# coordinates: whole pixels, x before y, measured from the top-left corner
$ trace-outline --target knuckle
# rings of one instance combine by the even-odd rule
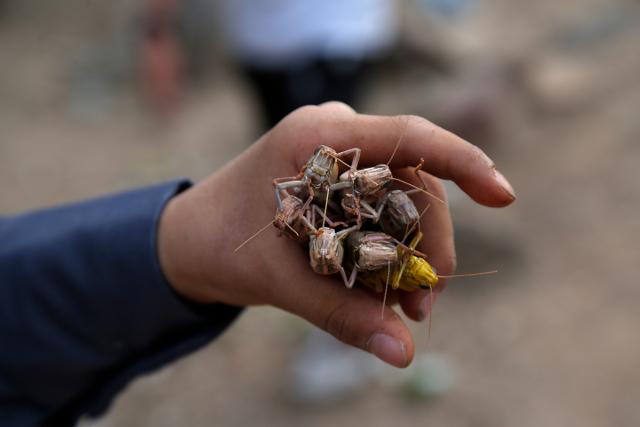
[[[354,114],[355,110],[352,107],[345,103],[340,101],[329,101],[324,103],[320,104],[320,108],[324,109],[324,110],[338,114]]]
[[[300,120],[307,120],[316,116],[319,110],[319,107],[314,105],[307,105],[297,108],[284,118],[285,121],[292,121],[296,122]]]
[[[435,129],[435,125],[430,121],[422,116],[414,115],[402,115],[397,117],[399,121],[404,122],[408,125],[416,126],[421,127],[426,127],[430,129]]]

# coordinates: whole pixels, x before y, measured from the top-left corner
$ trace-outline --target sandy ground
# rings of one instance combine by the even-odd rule
[[[637,284],[640,189],[640,95],[638,49],[640,21],[625,30],[566,53],[553,38],[559,30],[598,16],[609,2],[544,2],[498,2],[487,7],[474,31],[484,31],[485,49],[492,57],[518,60],[518,80],[499,112],[500,125],[487,150],[516,187],[519,198],[515,206],[503,211],[485,209],[453,194],[452,212],[459,227],[460,271],[500,268],[500,274],[490,279],[453,282],[436,307],[429,350],[445,354],[455,366],[457,382],[448,394],[428,402],[407,401],[391,388],[374,383],[364,394],[337,406],[299,409],[282,398],[283,373],[297,340],[298,319],[270,308],[249,309],[231,330],[215,343],[152,375],[134,381],[103,418],[86,426],[325,425],[569,426],[640,426],[640,341],[638,337],[640,289]],[[242,151],[256,137],[255,111],[248,91],[227,65],[217,65],[205,82],[191,89],[177,115],[167,122],[153,115],[144,106],[131,82],[103,85],[91,81],[79,86],[77,75],[87,74],[86,53],[99,44],[112,46],[118,15],[95,3],[71,2],[75,15],[60,6],[33,12],[33,2],[10,2],[7,15],[0,22],[0,167],[0,212],[7,214],[184,176],[200,179]],[[364,110],[383,113],[430,112],[418,97],[431,89],[417,71],[398,75],[381,74],[373,82]],[[421,351],[425,349],[424,325],[414,325]]]

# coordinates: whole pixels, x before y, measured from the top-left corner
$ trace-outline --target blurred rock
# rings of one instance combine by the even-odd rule
[[[455,384],[455,370],[453,365],[447,356],[443,354],[435,353],[430,352],[417,357],[409,368],[402,371],[400,389],[411,398],[418,399],[429,399],[438,397],[443,395],[450,391]]]
[[[364,351],[345,345],[326,333],[319,330],[313,329],[305,339],[302,345],[295,351],[287,377],[285,388],[286,395],[289,400],[296,404],[315,406],[335,405],[358,396],[377,376],[383,368],[383,363]]]
[[[608,5],[589,17],[566,28],[562,28],[551,35],[547,42],[523,59],[522,77],[523,83],[532,103],[540,112],[552,114],[572,113],[589,107],[620,90],[640,72],[640,57],[637,53],[637,41],[640,36],[640,7],[636,5]]]
[[[551,55],[544,58],[540,58],[529,66],[525,75],[525,85],[536,107],[546,112],[555,113],[569,112],[587,104],[593,98],[595,89],[599,84],[594,78],[593,64],[586,60],[578,58],[572,58],[561,55]]]
[[[443,58],[448,62],[457,62],[463,59],[486,57],[489,52],[495,51],[491,45],[491,39],[483,26],[478,12],[480,8],[478,2],[470,0],[424,0],[417,2],[411,2],[405,5],[404,14],[405,26],[403,30],[403,37],[405,42],[431,55]]]

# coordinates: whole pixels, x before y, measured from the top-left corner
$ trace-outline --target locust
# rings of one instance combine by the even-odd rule
[[[369,271],[358,276],[358,281],[377,292],[383,292],[389,284],[393,290],[399,289],[410,292],[421,290],[435,290],[439,284],[441,279],[448,279],[466,277],[475,277],[496,274],[497,270],[486,271],[482,272],[447,275],[439,275],[434,267],[422,256],[417,256],[413,253],[418,244],[424,238],[422,232],[418,231],[411,241],[408,246],[398,245],[397,249],[398,253],[398,263],[395,263],[393,271],[389,274],[381,270]]]
[[[306,222],[306,218],[305,214],[309,208],[309,200],[305,203],[298,197],[287,193],[282,199],[280,207],[276,212],[275,217],[272,223],[283,234],[296,240],[304,241],[308,240],[308,234],[309,228]]]
[[[387,185],[393,178],[392,172],[387,165],[382,164],[376,166],[354,171],[349,170],[343,173],[340,177],[340,181],[346,187],[341,192],[341,197],[340,204],[346,216],[350,219],[354,219],[357,224],[362,224],[362,218],[371,219],[376,222],[379,217],[379,213],[373,207],[370,201],[375,201],[384,195]]]
[[[308,196],[308,200],[324,201],[328,200],[330,193],[334,191],[348,187],[349,183],[338,182],[339,167],[338,162],[342,158],[351,154],[354,155],[350,164],[348,164],[350,171],[355,172],[359,161],[361,150],[358,148],[349,149],[338,153],[333,148],[322,145],[316,149],[299,174],[292,177],[278,178],[273,181],[275,189],[275,197],[278,205],[278,209],[282,209],[282,204],[281,191],[289,189],[297,189],[306,188]]]
[[[319,215],[323,221],[323,227],[325,222],[334,227],[341,225],[348,225],[344,222],[333,222],[317,205],[312,204],[313,195],[305,201],[285,190],[289,187],[282,185],[279,181],[287,178],[277,178],[273,180],[277,200],[275,218],[234,249],[235,253],[264,231],[270,226],[273,225],[279,230],[281,235],[287,236],[295,240],[305,243],[309,242],[309,236],[316,232],[316,215]]]
[[[358,227],[354,226],[337,232],[333,229],[328,227],[321,227],[314,232],[311,236],[309,244],[309,252],[310,264],[314,272],[324,275],[330,275],[340,273],[342,280],[347,288],[351,288],[355,280],[354,276],[347,278],[345,270],[342,264],[344,256],[344,251],[343,240]]]
[[[384,232],[398,239],[404,240],[413,230],[419,223],[421,215],[419,214],[414,202],[408,195],[423,191],[427,192],[426,184],[419,173],[424,164],[424,159],[421,158],[419,164],[413,168],[413,172],[421,183],[421,188],[414,188],[406,191],[398,190],[392,190],[380,199],[379,203],[376,207],[378,217],[375,220]]]
[[[355,281],[358,276],[358,272],[388,271],[389,272],[403,261],[405,253],[426,257],[426,256],[415,249],[417,242],[411,246],[407,246],[393,237],[381,232],[369,231],[357,231],[350,234],[347,240],[347,246],[351,255],[350,261],[353,266],[350,280]],[[354,286],[351,282],[349,287]]]
[[[401,289],[410,292],[421,289],[425,290],[434,288],[438,285],[439,277],[435,270],[424,257],[417,256],[412,253],[423,238],[423,233],[418,231],[407,247],[400,245],[396,246],[398,262],[393,265],[393,271],[389,274],[381,270],[366,272],[358,277],[359,282],[373,289],[377,292],[382,292],[390,282],[391,289]]]
[[[446,203],[428,191],[425,183],[419,173],[424,164],[424,159],[420,159],[420,163],[413,168],[413,172],[420,181],[422,187],[417,187],[410,183],[394,177],[388,165],[382,164],[353,172],[349,171],[344,172],[340,177],[341,182],[350,182],[351,186],[341,191],[341,207],[347,219],[353,221],[357,224],[361,224],[368,219],[375,224],[379,223],[383,231],[398,239],[402,239],[410,228],[418,221],[419,215],[414,203],[408,195],[418,193],[424,193],[442,203]],[[392,181],[397,181],[412,188],[409,190],[387,190],[388,184]]]
[[[304,202],[298,197],[283,191],[284,195],[282,196],[281,203],[282,208],[277,208],[274,220],[272,222],[275,227],[280,230],[281,234],[285,235],[295,240],[308,243],[310,234],[316,232],[317,214],[325,222],[334,228],[341,225],[347,226],[346,222],[333,221],[316,205],[310,203],[310,199]]]

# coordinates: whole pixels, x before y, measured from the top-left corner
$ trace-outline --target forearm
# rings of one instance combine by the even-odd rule
[[[157,228],[165,205],[175,194],[188,186],[188,182],[176,182],[69,206],[36,212],[2,220],[0,224],[0,338],[2,342],[0,356],[0,419],[14,420],[20,424],[38,423],[45,417],[54,414],[71,420],[81,412],[99,412],[115,393],[136,375],[148,371],[203,345],[218,334],[238,313],[238,309],[220,305],[198,306],[186,302],[173,291],[161,270],[156,251]]]

